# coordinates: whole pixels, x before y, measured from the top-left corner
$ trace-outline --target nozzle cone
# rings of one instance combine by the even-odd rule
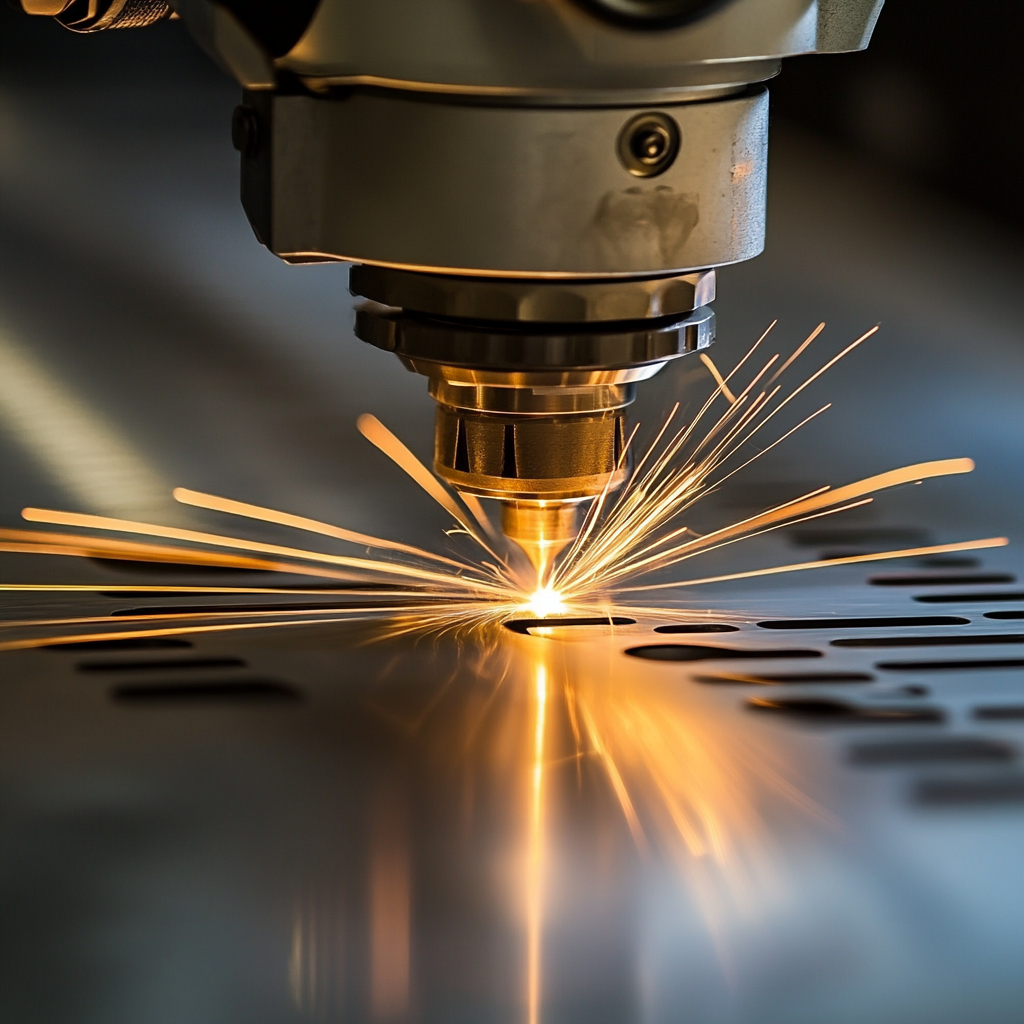
[[[544,585],[557,555],[576,538],[578,529],[577,502],[516,502],[508,501],[502,503],[501,524],[506,536],[517,543],[527,555],[536,572],[538,585]]]

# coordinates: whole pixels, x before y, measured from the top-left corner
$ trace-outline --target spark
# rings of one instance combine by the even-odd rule
[[[450,492],[393,433],[373,415],[363,414],[357,420],[358,429],[366,438],[400,467],[448,512],[452,515],[466,533],[470,536],[492,557],[498,557],[476,531]],[[477,502],[467,506],[474,512],[480,508]]]
[[[709,371],[716,382],[723,395],[733,404],[738,400],[729,388],[725,380],[715,364],[707,354],[702,352],[700,356],[701,361]]]
[[[780,382],[823,332],[822,323],[787,357],[760,354],[774,322],[726,375],[702,352],[716,387],[690,415],[677,403],[637,459],[631,480],[617,493],[609,486],[592,502],[576,538],[538,579],[521,576],[480,500],[453,492],[374,416],[359,417],[358,429],[455,520],[443,552],[362,533],[296,514],[185,488],[172,492],[180,504],[318,537],[342,547],[340,552],[70,511],[26,508],[25,521],[69,531],[0,529],[0,552],[258,570],[285,577],[278,587],[4,583],[0,593],[164,595],[317,595],[323,604],[131,608],[124,613],[9,620],[0,624],[0,652],[93,642],[368,623],[374,640],[428,634],[472,640],[478,649],[508,653],[516,641],[490,628],[517,616],[546,619],[564,615],[669,614],[656,606],[628,607],[622,599],[715,583],[885,560],[1000,547],[1008,540],[994,537],[704,575],[680,573],[689,560],[783,528],[860,508],[888,489],[972,472],[970,458],[943,459],[892,469],[839,487],[823,486],[732,523],[699,534],[687,520],[695,504],[726,485],[735,475],[828,410],[827,404],[770,439],[762,434],[796,397],[876,332],[872,327],[788,391]],[[527,1021],[540,1024],[542,943],[545,908],[545,776],[560,741],[554,700],[562,696],[573,737],[578,785],[586,757],[600,768],[640,854],[667,848],[699,875],[695,887],[713,933],[722,917],[709,872],[717,870],[742,899],[767,870],[756,858],[768,828],[757,811],[756,788],[767,787],[801,812],[828,824],[827,816],[753,744],[715,736],[723,728],[712,711],[678,707],[657,680],[606,656],[616,642],[613,629],[606,650],[595,640],[581,646],[580,671],[553,676],[532,652],[533,740],[521,748],[528,772],[524,883]],[[631,456],[638,434],[634,427],[621,454],[620,469]],[[507,673],[488,673],[497,689]],[[305,585],[287,585],[297,575]]]
[[[565,614],[566,605],[560,592],[550,586],[542,586],[535,590],[529,597],[526,607],[534,615],[539,618],[546,618],[552,616]]]
[[[357,599],[329,611],[360,617],[372,606],[391,620],[391,632],[465,630],[518,615],[546,618],[595,607],[615,609],[621,596],[856,563],[1002,546],[1007,539],[998,537],[752,569],[724,575],[689,575],[667,581],[661,577],[693,558],[793,525],[855,509],[886,489],[972,471],[971,459],[946,459],[899,468],[839,487],[824,487],[700,535],[686,521],[693,506],[828,409],[828,404],[756,448],[761,433],[797,396],[876,332],[877,327],[865,332],[787,392],[779,382],[824,331],[822,323],[784,360],[779,353],[758,357],[774,322],[726,375],[705,358],[716,388],[688,417],[677,403],[638,460],[632,478],[618,494],[608,487],[591,504],[577,537],[540,579],[524,579],[478,498],[450,491],[397,436],[370,414],[358,417],[358,429],[455,520],[445,552],[366,534],[297,514],[185,488],[172,492],[177,502],[210,512],[266,523],[362,549],[356,553],[268,542],[225,534],[52,509],[25,508],[25,521],[78,532],[1,529],[0,551],[259,570],[334,582],[323,594]],[[222,611],[211,609],[162,615],[163,619],[185,622],[219,619],[225,623],[262,617],[269,626],[324,614],[325,609]],[[160,587],[149,585],[123,589],[157,594],[316,593],[315,588]],[[86,591],[89,587],[29,584],[3,584],[3,590]],[[103,623],[104,617],[34,621],[39,628]],[[636,443],[635,427],[622,450],[622,466]],[[150,614],[120,618],[119,629],[128,621],[154,620]],[[2,628],[27,628],[31,623],[18,619]],[[93,591],[117,591],[114,586],[95,586]]]

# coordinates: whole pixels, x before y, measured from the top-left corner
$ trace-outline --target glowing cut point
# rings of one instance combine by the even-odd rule
[[[538,618],[545,618],[549,616],[561,614],[566,611],[566,606],[559,591],[549,586],[544,586],[536,590],[530,597],[525,607]]]

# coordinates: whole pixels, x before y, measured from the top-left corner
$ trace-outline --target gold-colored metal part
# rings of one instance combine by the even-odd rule
[[[614,490],[625,480],[624,439],[624,411],[621,406],[574,414],[545,414],[543,401],[530,412],[506,415],[439,404],[436,412],[434,472],[460,491],[502,499],[501,524],[505,534],[525,551],[535,569],[538,585],[543,585],[558,554],[577,536],[579,504],[607,490]],[[495,393],[519,391],[521,404],[529,409],[528,389],[495,389]],[[609,394],[589,396],[589,400],[600,406],[600,397],[611,398]]]
[[[704,305],[714,297],[715,276],[711,271],[665,277],[616,280],[531,281],[464,278],[434,274],[414,274],[366,266],[352,268],[351,290],[371,298],[356,309],[356,335],[377,347],[395,353],[408,369],[428,377],[430,394],[438,403],[435,421],[434,473],[462,494],[501,500],[503,530],[530,556],[542,585],[557,555],[576,536],[578,505],[621,486],[628,475],[625,416],[638,382],[654,376],[667,362],[707,347],[714,338],[714,314]]]
[[[635,386],[632,382],[609,384],[593,384],[582,374],[575,375],[586,383],[569,384],[561,380],[554,384],[536,384],[532,386],[511,386],[507,383],[464,383],[452,373],[445,377],[431,377],[428,387],[429,393],[441,405],[462,409],[523,416],[547,416],[561,414],[575,414],[623,408],[631,404],[635,396]],[[450,368],[444,367],[446,374]]]
[[[19,0],[20,6],[25,13],[30,15],[55,17],[63,13],[71,4],[71,0]]]
[[[605,410],[594,413],[557,416],[501,416],[438,405],[435,424],[435,473],[460,490],[483,496],[528,501],[573,501],[596,496],[607,486],[616,487],[625,474],[620,464],[624,441],[624,417],[620,410]]]
[[[507,501],[502,503],[501,524],[505,535],[519,545],[527,555],[536,571],[538,584],[543,585],[555,558],[576,536],[578,528],[578,503],[556,502],[531,502]]]

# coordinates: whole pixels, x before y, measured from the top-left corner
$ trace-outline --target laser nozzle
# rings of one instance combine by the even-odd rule
[[[562,550],[576,539],[579,526],[578,502],[528,502],[506,501],[502,503],[501,524],[505,535],[519,545],[528,557],[535,570],[537,585],[542,587],[547,581],[555,559]]]
[[[436,401],[434,472],[458,491],[502,501],[502,529],[528,554],[542,586],[558,554],[576,537],[580,505],[620,486],[629,472],[625,410],[634,400],[637,382],[653,376],[669,361],[710,345],[714,336],[714,315],[707,305],[715,296],[715,271],[666,276],[613,279],[567,279],[477,278],[358,266],[351,271],[351,290],[372,300],[357,309],[356,335],[399,356],[408,369],[429,377],[429,392]]]

